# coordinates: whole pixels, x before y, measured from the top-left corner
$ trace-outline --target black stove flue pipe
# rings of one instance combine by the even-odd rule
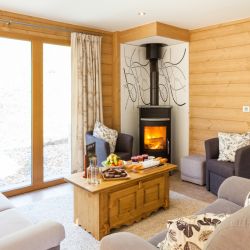
[[[146,59],[150,61],[150,105],[154,106],[158,106],[159,104],[159,78],[158,61],[161,57],[161,47],[165,45],[157,43],[156,43],[153,43],[144,45],[146,48]]]

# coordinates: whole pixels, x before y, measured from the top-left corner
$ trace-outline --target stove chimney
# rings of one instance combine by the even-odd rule
[[[161,59],[161,47],[165,45],[157,43],[156,43],[153,43],[144,45],[146,48],[146,60],[147,58],[150,62],[150,105],[154,106],[158,106],[159,104],[159,78],[158,63],[158,59]]]

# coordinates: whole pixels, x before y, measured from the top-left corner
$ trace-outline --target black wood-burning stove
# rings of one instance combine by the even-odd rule
[[[148,155],[167,157],[169,162],[171,162],[171,106],[159,105],[159,79],[158,64],[158,60],[161,56],[161,51],[162,44],[146,44],[146,57],[150,63],[150,105],[139,106],[139,118],[140,154],[150,154]]]
[[[170,163],[171,161],[171,106],[139,106],[139,122],[140,150],[140,154],[147,154],[155,156],[167,157]]]

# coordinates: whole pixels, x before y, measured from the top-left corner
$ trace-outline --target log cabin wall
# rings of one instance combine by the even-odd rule
[[[250,125],[250,118],[249,113],[242,113],[242,105],[250,105],[250,19],[233,22],[190,31],[185,30],[159,23],[153,23],[125,31],[112,33],[112,32],[48,20],[4,11],[0,11],[0,19],[9,19],[32,24],[44,25],[44,29],[20,25],[0,23],[0,36],[15,38],[31,39],[40,40],[51,43],[70,45],[70,32],[46,29],[46,26],[66,28],[79,32],[86,32],[97,35],[103,36],[102,45],[102,72],[103,94],[104,122],[107,126],[120,130],[120,91],[119,87],[120,71],[119,65],[120,61],[119,48],[121,43],[155,35],[160,35],[177,39],[188,41],[190,32],[190,152],[195,153],[204,153],[204,140],[211,137],[216,136],[218,131],[225,131],[240,132],[249,131]]]
[[[204,154],[204,140],[217,136],[218,131],[235,132],[245,132],[250,130],[250,117],[249,113],[243,113],[242,110],[243,105],[250,105],[250,19],[246,19],[240,21],[232,22],[200,29],[194,30],[190,32],[190,153],[197,153]]]

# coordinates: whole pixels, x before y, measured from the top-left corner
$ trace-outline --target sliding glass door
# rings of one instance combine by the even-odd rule
[[[66,175],[70,174],[71,167],[70,166],[71,161],[70,156],[70,145],[71,97],[71,54],[70,47],[50,44],[44,44],[43,47],[43,149],[44,181],[47,181],[64,177]]]
[[[48,44],[46,40],[35,39],[25,36],[14,35],[10,38],[0,37],[0,192],[6,192],[7,195],[13,195],[57,184],[63,183],[63,177],[71,173],[71,151],[70,138],[71,116],[71,51],[70,46],[61,45],[62,41],[52,40],[53,44]]]
[[[13,39],[0,38],[0,191],[5,191],[31,185],[32,170],[31,163],[31,80],[31,42]]]

